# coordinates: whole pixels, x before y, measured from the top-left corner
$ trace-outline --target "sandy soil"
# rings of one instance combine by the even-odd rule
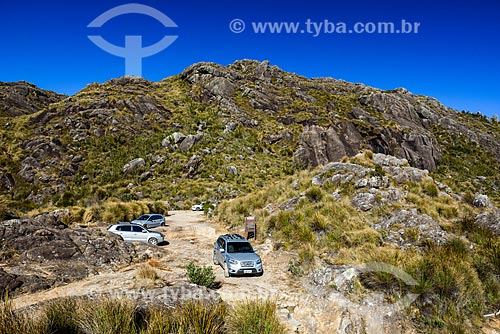
[[[297,285],[290,281],[287,271],[290,255],[285,252],[273,252],[270,243],[252,242],[263,259],[265,274],[261,277],[236,277],[224,278],[222,267],[214,265],[212,261],[213,245],[218,235],[226,232],[223,228],[207,221],[206,217],[200,212],[185,211],[172,211],[167,218],[167,226],[154,229],[165,233],[167,242],[155,247],[151,247],[151,256],[156,259],[155,264],[162,279],[163,284],[174,285],[180,282],[187,282],[185,266],[190,262],[200,265],[212,265],[221,285],[217,291],[225,301],[230,302],[240,300],[256,298],[270,298],[275,299],[283,304],[298,299],[295,293],[300,291]],[[131,288],[136,288],[144,285],[143,280],[137,278],[137,270],[144,262],[120,268],[114,272],[101,274],[89,277],[84,280],[57,287],[46,291],[18,296],[12,301],[16,307],[21,308],[54,298],[104,293],[119,294]]]
[[[239,300],[259,298],[277,300],[280,317],[288,327],[290,333],[295,333],[296,328],[300,328],[300,333],[329,333],[333,331],[345,333],[337,329],[345,327],[345,332],[351,332],[349,328],[349,313],[333,300],[318,300],[315,296],[305,293],[299,282],[295,282],[287,272],[289,262],[293,255],[284,251],[273,251],[269,241],[251,241],[262,258],[265,272],[262,277],[235,277],[225,278],[221,267],[212,264],[213,245],[218,235],[227,232],[221,227],[207,220],[203,213],[187,211],[173,211],[167,219],[168,226],[155,229],[165,233],[167,242],[155,247],[147,247],[151,257],[150,263],[154,264],[161,278],[158,282],[151,283],[137,277],[138,270],[145,262],[134,264],[118,269],[114,272],[101,274],[89,277],[87,279],[33,294],[22,295],[12,300],[16,308],[28,307],[37,303],[59,297],[107,294],[122,296],[131,290],[147,292],[147,288],[180,285],[188,283],[185,266],[190,262],[200,265],[209,265],[213,267],[221,286],[217,291],[225,302],[232,303]],[[484,334],[500,334],[498,319],[492,319],[485,324]],[[379,330],[371,331],[365,328],[366,333],[379,333]],[[398,329],[389,333],[400,333]],[[411,330],[404,333],[415,333]],[[295,316],[301,322],[295,321]]]

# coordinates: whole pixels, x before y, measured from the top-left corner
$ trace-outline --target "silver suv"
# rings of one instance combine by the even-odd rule
[[[157,214],[144,214],[142,215],[131,222],[132,223],[141,225],[146,228],[149,228],[161,226],[165,226],[165,218],[163,215]]]
[[[121,236],[124,241],[129,242],[146,242],[153,245],[157,245],[159,243],[164,241],[164,236],[162,233],[151,231],[139,225],[126,222],[120,222],[115,224],[114,224],[108,228],[108,231]]]
[[[229,277],[232,275],[263,275],[263,268],[262,261],[259,255],[256,254],[248,240],[239,234],[226,234],[220,236],[215,243],[214,246],[213,260],[214,264],[219,265],[223,268],[225,277]]]

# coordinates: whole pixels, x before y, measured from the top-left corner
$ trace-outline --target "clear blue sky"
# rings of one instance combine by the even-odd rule
[[[460,110],[479,111],[490,116],[500,113],[500,1],[471,1],[467,2],[415,0],[302,1],[245,1],[225,0],[212,2],[167,0],[132,1],[153,7],[165,14],[177,24],[178,28],[166,28],[153,18],[137,14],[124,15],[110,20],[100,28],[87,28],[88,24],[106,10],[131,2],[114,0],[51,0],[39,1],[27,0],[22,2],[4,1],[0,5],[1,52],[0,57],[0,81],[26,80],[44,88],[67,94],[73,94],[92,82],[102,82],[125,74],[124,59],[108,54],[88,40],[87,35],[100,35],[113,44],[124,46],[125,35],[143,35],[143,45],[152,45],[166,35],[177,35],[178,39],[164,51],[143,60],[143,77],[155,81],[176,74],[195,62],[210,61],[226,65],[238,59],[267,60],[283,69],[309,77],[333,77],[386,89],[405,87],[414,93],[436,97],[446,105]],[[350,28],[356,22],[394,21],[398,26],[402,19],[420,22],[419,34],[322,34],[316,37],[306,33],[288,34],[257,34],[252,31],[252,22],[281,21],[302,22],[300,28],[304,30],[307,19],[316,22],[346,22]],[[244,20],[247,28],[237,35],[229,30],[229,23],[236,18]]]

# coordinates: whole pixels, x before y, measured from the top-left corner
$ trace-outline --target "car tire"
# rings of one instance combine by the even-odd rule
[[[142,226],[146,229],[149,229],[149,225],[145,224]]]
[[[155,238],[150,238],[149,240],[148,238],[148,243],[152,245],[158,245],[158,240]]]
[[[258,273],[257,274],[258,278],[259,277],[263,276],[264,272],[263,270],[262,272]]]
[[[213,261],[214,265],[219,265],[219,263],[216,257],[216,256],[215,252],[213,256]]]
[[[228,278],[229,276],[230,278],[230,275],[228,267],[226,263],[225,262],[223,266],[224,272],[224,277]]]

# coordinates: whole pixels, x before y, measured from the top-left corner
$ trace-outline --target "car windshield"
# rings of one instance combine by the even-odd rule
[[[230,242],[232,243],[228,243],[227,248],[228,253],[252,253],[253,251],[252,246],[247,242]]]

